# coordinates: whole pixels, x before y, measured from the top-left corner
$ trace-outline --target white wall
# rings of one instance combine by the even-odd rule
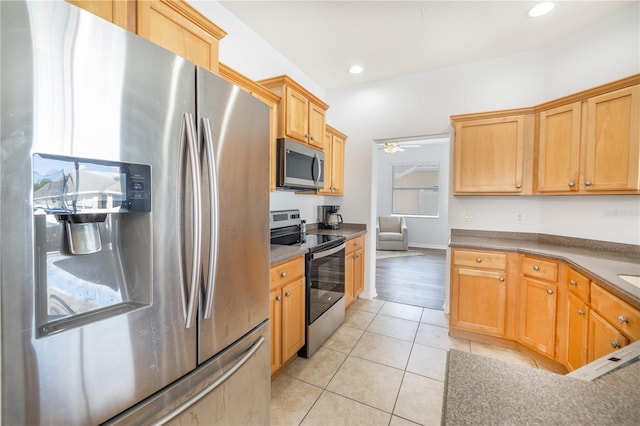
[[[229,33],[220,43],[221,61],[255,80],[281,74],[288,74],[330,105],[327,115],[328,122],[349,136],[345,148],[345,197],[327,198],[326,204],[341,204],[344,221],[367,223],[370,231],[375,223],[377,168],[373,140],[406,136],[451,133],[449,115],[530,106],[640,72],[640,3],[634,2],[618,13],[558,43],[539,50],[397,78],[340,90],[324,91],[293,64],[260,39],[257,35],[217,3],[193,0],[192,4]],[[541,196],[537,197],[449,197],[449,227],[476,229],[516,229],[523,232],[539,232],[636,244],[640,244],[639,196],[554,197]],[[325,203],[323,197],[304,198],[298,195],[276,194],[271,195],[272,203],[276,208],[302,206],[306,214],[313,216],[313,206]],[[366,258],[365,295],[375,295],[373,287],[375,248],[369,233]],[[515,213],[525,213],[525,223],[515,227]],[[462,219],[465,210],[474,213],[471,223]]]
[[[408,148],[403,152],[397,152],[393,154],[387,154],[380,150],[376,150],[377,172],[377,216],[390,215],[392,206],[392,165],[403,164],[425,161],[440,163],[439,202],[440,209],[438,218],[414,217],[406,217],[407,226],[409,235],[409,246],[418,247],[443,249],[447,247],[449,234],[447,225],[448,213],[449,173],[449,139],[445,138],[438,142],[425,144],[418,148]]]

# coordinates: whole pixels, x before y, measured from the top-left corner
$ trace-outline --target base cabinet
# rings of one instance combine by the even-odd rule
[[[593,310],[589,314],[588,353],[587,362],[591,362],[616,350],[627,345],[629,341],[626,337]]]
[[[305,292],[304,257],[300,257],[293,260],[273,266],[271,272],[270,312],[271,330],[271,375],[276,372],[298,352],[305,345]]]
[[[364,245],[365,243],[364,236],[360,236],[348,241],[347,242],[345,252],[345,307],[349,306],[358,296],[364,290]]]
[[[507,255],[503,253],[462,250],[453,250],[453,265],[451,277],[451,296],[450,319],[452,327],[504,338],[506,322],[506,275]]]

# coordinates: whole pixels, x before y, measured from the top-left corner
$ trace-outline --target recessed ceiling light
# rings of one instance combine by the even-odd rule
[[[358,65],[353,65],[349,70],[350,73],[353,74],[359,74],[363,72],[363,67]]]
[[[531,17],[537,17],[542,16],[548,13],[554,9],[555,5],[555,3],[551,1],[546,1],[548,2],[542,2],[533,7],[529,10],[528,15]]]

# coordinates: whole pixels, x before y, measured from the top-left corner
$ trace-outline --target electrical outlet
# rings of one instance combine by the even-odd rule
[[[523,224],[524,222],[524,217],[523,213],[517,213],[516,216],[516,220],[515,218],[516,224]]]
[[[473,218],[473,214],[469,211],[465,211],[463,217],[465,222],[471,222]]]

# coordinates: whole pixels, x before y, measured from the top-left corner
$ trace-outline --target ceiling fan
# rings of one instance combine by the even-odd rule
[[[417,144],[401,144],[394,142],[387,142],[378,144],[378,149],[382,149],[386,153],[392,154],[392,153],[405,151],[405,148],[418,148],[421,146]]]

